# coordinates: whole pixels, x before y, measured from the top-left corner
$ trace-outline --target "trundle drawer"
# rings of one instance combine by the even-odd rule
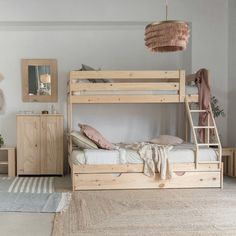
[[[221,175],[220,171],[210,172],[180,172],[174,172],[172,179],[168,180],[160,180],[159,175],[152,177],[145,176],[143,173],[130,173],[114,174],[110,173],[102,174],[99,173],[95,174],[74,174],[74,184],[75,190],[103,189],[137,189],[160,188],[198,188],[221,187]]]

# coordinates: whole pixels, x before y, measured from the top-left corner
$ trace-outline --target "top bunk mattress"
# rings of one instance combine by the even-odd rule
[[[73,151],[70,157],[70,161],[76,165],[89,164],[143,164],[143,160],[142,160],[137,152],[129,149],[109,150],[97,149],[99,150],[84,149],[86,150],[73,150]],[[195,157],[194,144],[182,144],[173,147],[173,148],[169,153],[168,157],[171,163],[194,163]],[[199,161],[217,161],[217,154],[214,149],[205,147],[199,150]]]

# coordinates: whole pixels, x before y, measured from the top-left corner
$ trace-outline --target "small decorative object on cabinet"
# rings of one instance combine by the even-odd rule
[[[222,158],[224,165],[224,175],[226,175],[232,177],[236,177],[236,159],[235,161],[236,155],[236,148],[235,148],[226,147],[222,148]]]
[[[63,115],[57,114],[56,115],[52,114],[25,115],[19,114],[17,117],[17,175],[63,175]]]
[[[1,160],[0,163],[0,165],[8,165],[8,176],[11,177],[15,177],[16,173],[14,172],[16,172],[16,168],[15,153],[15,147],[10,147],[2,146],[1,148],[0,146],[0,151],[2,154],[2,151],[6,151],[7,153],[7,160],[5,161]]]

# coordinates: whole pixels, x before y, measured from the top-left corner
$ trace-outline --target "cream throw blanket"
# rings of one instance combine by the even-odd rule
[[[172,168],[168,158],[168,153],[172,148],[172,146],[168,146],[141,142],[142,143],[124,144],[122,143],[118,144],[118,147],[121,148],[131,149],[137,151],[140,155],[141,158],[144,162],[144,174],[151,177],[155,175],[156,172],[160,173],[160,178],[164,180],[167,179],[171,179],[172,177]]]

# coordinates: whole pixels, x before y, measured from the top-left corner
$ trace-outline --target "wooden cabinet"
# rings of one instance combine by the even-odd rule
[[[59,175],[63,174],[63,116],[58,114],[54,115],[17,115],[17,175],[38,175],[42,174],[47,175],[56,174],[54,175]]]
[[[62,116],[47,116],[45,117],[41,117],[41,173],[44,174],[50,174],[54,173],[57,174],[62,174],[63,152],[63,123]]]

